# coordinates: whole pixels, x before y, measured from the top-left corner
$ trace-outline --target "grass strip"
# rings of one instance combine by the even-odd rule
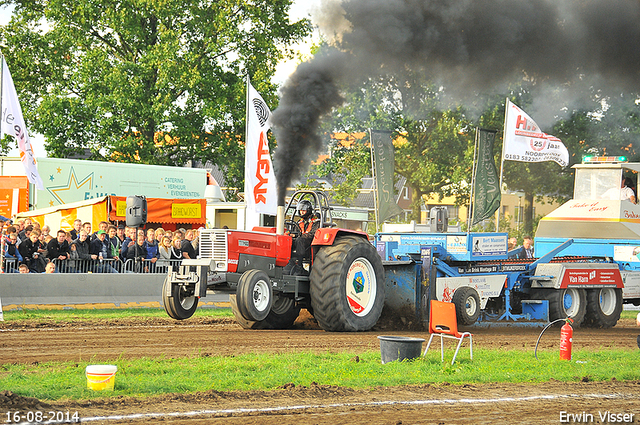
[[[164,309],[156,308],[129,308],[125,309],[79,309],[57,310],[44,310],[26,309],[7,311],[4,312],[4,322],[31,320],[37,321],[42,320],[68,321],[94,319],[103,319],[134,318],[138,317],[143,318],[169,318]],[[230,308],[198,308],[193,316],[194,318],[203,317],[234,317]],[[626,310],[621,312],[621,319],[635,319],[639,311]]]
[[[34,365],[6,364],[0,366],[0,388],[10,390],[19,395],[35,397],[41,400],[87,399],[108,396],[129,396],[142,397],[170,393],[180,393],[213,390],[223,391],[236,390],[272,390],[288,383],[305,386],[316,384],[360,388],[432,383],[479,383],[498,382],[509,383],[557,381],[571,381],[640,380],[637,351],[613,350],[598,352],[583,350],[576,351],[572,361],[560,361],[557,352],[539,353],[537,361],[532,354],[514,351],[475,349],[473,361],[469,359],[468,352],[459,354],[456,363],[452,366],[446,361],[452,359],[453,351],[445,352],[445,362],[441,363],[439,353],[434,352],[414,360],[381,364],[380,352],[370,351],[362,353],[296,353],[275,355],[265,354],[250,354],[228,357],[197,357],[170,359],[155,358],[125,359],[107,363],[118,365],[114,392],[93,391],[86,388],[85,367],[90,364],[100,364],[97,358],[87,363],[64,362],[51,362]]]

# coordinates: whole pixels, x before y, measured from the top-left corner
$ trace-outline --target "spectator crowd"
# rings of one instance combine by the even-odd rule
[[[14,223],[0,221],[0,229],[2,237],[2,250],[4,254],[3,270],[7,272],[34,273],[78,272],[117,273],[125,271],[138,272],[162,272],[161,265],[165,271],[167,266],[186,258],[196,258],[198,247],[198,230],[192,229],[166,230],[162,228],[142,230],[122,225],[115,226],[105,221],[100,222],[97,230],[92,232],[92,223],[75,220],[71,231],[59,230],[53,235],[48,225],[42,226],[37,222],[27,218]]]

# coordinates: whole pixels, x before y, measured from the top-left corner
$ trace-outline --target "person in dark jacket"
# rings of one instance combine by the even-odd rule
[[[159,255],[159,241],[156,240],[155,235],[155,230],[151,228],[147,230],[147,236],[145,242],[145,247],[147,251],[146,259],[149,266],[149,271],[153,273],[155,270],[155,264],[158,259]]]
[[[525,237],[524,235],[522,249],[519,254],[517,258],[522,259],[530,259],[534,258],[534,253],[533,240],[531,236],[527,235]]]
[[[193,229],[188,229],[185,234],[184,238],[181,242],[181,249],[183,258],[192,259],[196,259],[196,252],[192,244],[194,237]]]
[[[147,229],[147,237],[145,241],[145,246],[147,250],[147,254],[146,259],[155,261],[158,257],[158,251],[159,247],[158,242],[155,238],[155,233],[154,229]]]
[[[78,234],[78,238],[71,243],[70,248],[70,259],[73,260],[71,265],[76,272],[87,272],[92,269],[90,268],[91,262],[90,245],[87,232],[83,229],[81,229]]]
[[[80,230],[82,229],[82,221],[79,219],[75,219],[73,225],[74,228],[68,233],[70,233],[71,241],[74,241],[78,239]]]
[[[47,258],[51,261],[57,261],[59,266],[57,269],[61,272],[66,272],[66,260],[69,260],[70,249],[68,241],[66,239],[67,233],[63,230],[59,230],[57,233],[56,238],[51,240],[47,245]]]
[[[139,233],[137,236],[136,244],[132,246],[127,250],[126,255],[127,260],[134,260],[131,262],[135,265],[133,270],[139,273],[143,271],[148,271],[148,267],[145,267],[145,260],[147,256],[146,239],[144,233]]]
[[[10,259],[16,259],[20,262],[22,261],[22,257],[18,250],[17,243],[17,234],[12,232],[6,239],[5,243],[4,254],[5,258]]]
[[[44,244],[39,240],[40,232],[37,230],[33,230],[30,234],[28,239],[21,242],[18,249],[25,263],[29,268],[31,272],[38,273],[44,272],[46,264],[46,250]]]

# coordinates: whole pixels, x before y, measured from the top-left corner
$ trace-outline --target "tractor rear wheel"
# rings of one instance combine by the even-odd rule
[[[237,322],[245,329],[290,329],[300,313],[300,306],[296,306],[295,301],[290,298],[274,294],[274,301],[271,310],[265,319],[261,321],[251,321],[244,318],[238,308],[236,294],[229,295],[232,310]]]
[[[260,321],[265,319],[269,313],[271,309],[273,301],[273,295],[271,281],[269,277],[264,271],[254,269],[247,271],[240,277],[236,291],[237,299],[236,298],[238,310],[245,319],[251,321]]]
[[[615,326],[620,317],[622,309],[622,289],[616,288],[600,288],[596,289],[591,289],[587,290],[586,322],[588,326],[596,328],[610,328]]]
[[[352,236],[337,237],[333,245],[320,247],[314,259],[310,276],[310,292],[313,315],[324,330],[331,331],[365,331],[371,329],[377,322],[381,314],[385,299],[384,272],[381,259],[372,244],[362,237]]]
[[[162,296],[164,308],[169,316],[177,320],[182,320],[190,318],[196,311],[198,304],[198,299],[194,294],[194,288],[191,286],[178,285],[171,282],[170,274],[165,279],[162,291]],[[171,296],[167,296],[167,285],[171,286]]]

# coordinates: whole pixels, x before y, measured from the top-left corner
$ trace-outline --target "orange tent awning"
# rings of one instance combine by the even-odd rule
[[[27,177],[23,176],[0,176],[0,214],[8,218],[9,218],[21,212],[25,212],[29,210],[29,183]]]
[[[152,223],[164,223],[187,224],[206,226],[206,201],[203,199],[175,199],[153,198],[147,198],[147,222]],[[109,218],[113,221],[126,221],[126,197],[110,196],[110,205]]]

